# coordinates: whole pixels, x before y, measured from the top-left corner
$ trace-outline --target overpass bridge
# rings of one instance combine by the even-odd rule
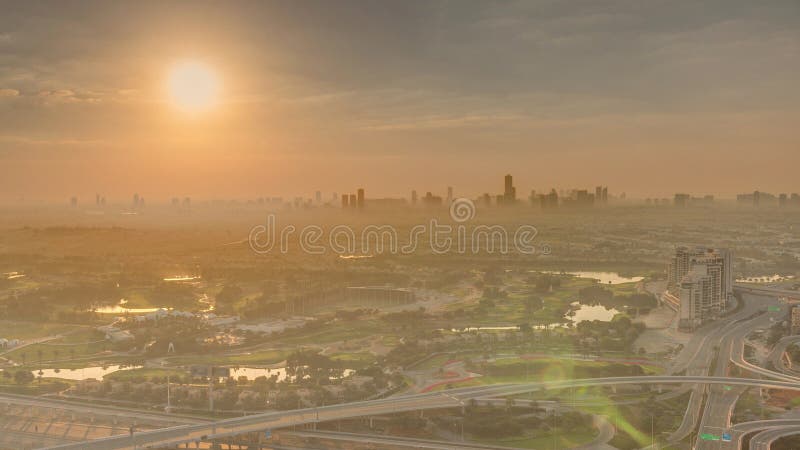
[[[62,450],[121,450],[168,447],[194,442],[228,438],[249,433],[257,433],[272,429],[319,422],[420,410],[465,407],[467,401],[478,398],[517,395],[538,391],[580,387],[643,384],[661,385],[668,384],[698,384],[743,386],[800,391],[800,384],[793,382],[724,377],[698,376],[634,376],[570,380],[535,383],[497,385],[456,389],[375,400],[262,414],[207,423],[185,425],[137,433],[130,436],[118,436],[71,444],[49,447]]]

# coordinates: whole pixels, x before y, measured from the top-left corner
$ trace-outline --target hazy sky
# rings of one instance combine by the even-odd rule
[[[153,199],[187,195],[202,197],[252,197],[353,191],[363,185],[372,196],[406,195],[411,190],[442,192],[451,184],[458,195],[502,191],[502,174],[514,173],[518,192],[607,184],[614,193],[671,195],[674,191],[727,194],[756,189],[777,192],[800,192],[800,2],[736,0],[702,1],[654,0],[512,1],[288,1],[278,2],[180,2],[4,1],[0,15],[0,197],[6,200],[103,195],[127,199],[134,191]],[[220,105],[201,114],[187,114],[172,106],[165,87],[170,67],[187,59],[210,66],[221,83]]]

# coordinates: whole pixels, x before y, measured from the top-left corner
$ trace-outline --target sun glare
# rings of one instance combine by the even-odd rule
[[[180,63],[173,67],[168,77],[168,91],[173,103],[182,110],[189,112],[198,112],[210,109],[217,103],[219,91],[219,83],[213,71],[208,67],[200,63],[190,61]]]

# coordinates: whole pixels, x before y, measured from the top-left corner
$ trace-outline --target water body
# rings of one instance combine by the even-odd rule
[[[91,379],[101,380],[106,375],[119,371],[139,368],[142,366],[128,366],[113,365],[109,366],[97,366],[74,369],[42,369],[42,378],[57,378],[76,381]],[[39,376],[39,371],[33,371],[34,376]]]
[[[120,371],[137,369],[143,366],[129,366],[111,365],[109,366],[95,366],[76,369],[41,369],[41,376],[44,378],[58,378],[67,380],[80,381],[91,379],[102,380],[104,376]],[[277,376],[277,381],[284,381],[289,378],[285,367],[271,368],[249,367],[230,368],[230,376],[236,379],[243,376],[252,381],[256,378],[263,376],[269,378],[273,376]],[[343,370],[343,378],[353,375],[356,370],[348,369]],[[39,376],[39,371],[33,371],[34,376]]]
[[[161,309],[167,309],[165,308],[128,308],[123,306],[129,302],[125,299],[121,299],[117,305],[111,306],[104,306],[93,309],[94,312],[102,314],[142,314],[155,312]]]
[[[601,305],[583,305],[564,316],[576,324],[585,321],[592,321],[597,320],[603,322],[608,322],[612,320],[615,315],[619,313],[619,311],[613,308],[607,308]]]
[[[163,281],[170,282],[191,281],[200,280],[201,278],[200,276],[180,275],[176,275],[178,276],[167,277],[163,278]]]
[[[244,376],[251,381],[258,377],[263,376],[268,378],[276,376],[278,382],[287,380],[289,378],[285,367],[271,368],[247,367],[230,368],[230,376],[235,379]],[[343,379],[355,373],[355,371],[351,369],[344,369],[343,374]]]
[[[613,285],[643,281],[644,277],[639,276],[633,277],[624,277],[615,272],[597,272],[585,271],[565,272],[547,271],[542,273],[555,274],[559,274],[564,273],[575,276],[579,278],[592,279],[598,280],[602,284],[609,284]]]
[[[608,322],[612,320],[615,315],[620,313],[617,309],[611,308],[607,308],[601,305],[585,305],[574,302],[573,307],[564,317],[567,322],[557,323],[553,323],[546,325],[532,326],[533,329],[541,330],[546,328],[550,329],[567,327],[569,321],[575,324],[585,321],[592,321],[597,320],[603,322]],[[438,331],[449,331],[455,333],[464,333],[482,331],[519,331],[519,326],[471,326],[462,328],[442,329]]]

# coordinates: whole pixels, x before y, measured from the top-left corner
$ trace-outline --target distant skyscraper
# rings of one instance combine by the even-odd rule
[[[431,192],[427,192],[425,196],[423,198],[423,204],[426,206],[441,206],[442,204],[442,197],[433,195]]]
[[[76,196],[72,196],[74,197],[71,197],[70,202],[71,207],[76,208],[78,204],[78,199]]]
[[[686,207],[688,204],[690,200],[690,195],[688,194],[680,193],[676,193],[674,196],[674,205],[677,207]]]
[[[96,194],[96,206],[100,206],[100,194],[98,194],[100,193]]]
[[[596,186],[595,191],[595,198],[598,203],[601,203],[602,201],[602,186]]]
[[[321,204],[322,202],[322,195],[321,191],[316,191],[315,196],[315,201],[317,204]]]
[[[504,176],[504,192],[502,198],[504,204],[511,205],[516,202],[516,190],[513,184],[513,179],[512,175],[508,174]]]
[[[357,207],[357,198],[356,194],[350,194],[349,197],[349,206],[350,208],[354,208]]]
[[[412,190],[411,193],[411,202],[412,206],[415,206],[417,204],[418,200],[418,195],[416,190]]]
[[[365,192],[363,188],[359,188],[357,191],[357,207],[361,209],[362,208],[364,208],[365,204]]]
[[[453,200],[454,199],[453,194],[453,188],[450,186],[448,186],[447,189],[447,194],[446,203],[449,205]]]
[[[558,202],[559,196],[555,189],[551,189],[550,193],[546,194],[539,195],[541,207],[543,209],[554,209],[558,207]]]
[[[341,196],[341,206],[344,210],[345,209],[349,207],[349,198],[347,194]]]
[[[139,195],[140,194],[136,193],[133,195],[133,199],[132,204],[133,209],[137,209],[139,206]]]

